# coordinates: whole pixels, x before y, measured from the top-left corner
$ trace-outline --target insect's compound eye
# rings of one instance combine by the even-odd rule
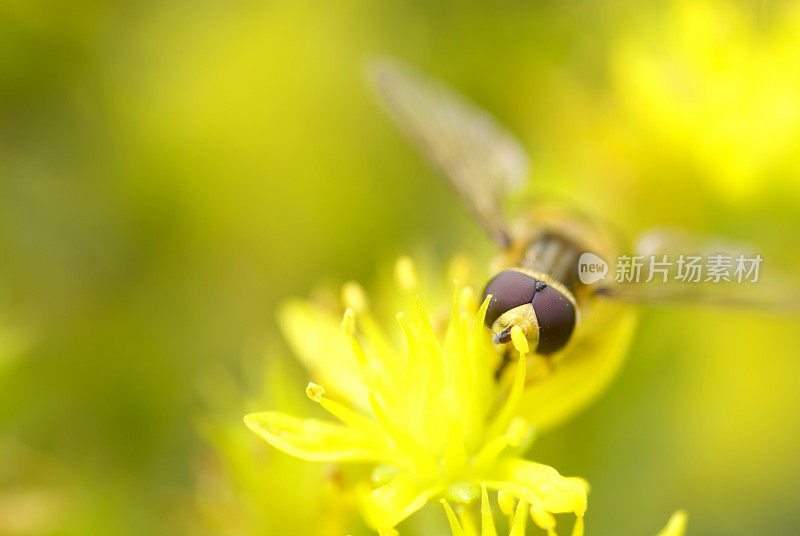
[[[536,287],[538,280],[526,274],[512,270],[506,270],[498,274],[488,282],[483,293],[483,300],[491,293],[492,298],[488,306],[485,319],[486,326],[490,328],[502,314],[521,305],[530,303],[537,291]]]
[[[574,303],[560,291],[552,286],[547,286],[536,293],[532,303],[539,328],[539,341],[536,349],[537,353],[549,354],[559,350],[565,346],[569,340],[575,327],[577,317]]]

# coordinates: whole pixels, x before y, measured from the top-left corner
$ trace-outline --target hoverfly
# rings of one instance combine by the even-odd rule
[[[536,204],[519,219],[508,223],[504,215],[504,200],[525,184],[528,174],[528,158],[520,143],[490,115],[450,88],[391,60],[383,60],[374,65],[370,74],[379,95],[392,119],[459,193],[466,206],[501,251],[493,264],[494,276],[488,281],[483,292],[484,299],[491,294],[485,322],[498,344],[509,342],[511,326],[521,326],[531,349],[540,355],[551,356],[562,351],[575,336],[577,326],[593,301],[601,298],[635,302],[697,302],[731,304],[786,302],[788,294],[781,291],[767,293],[762,286],[747,294],[730,286],[666,284],[655,290],[652,285],[621,283],[604,279],[584,283],[579,273],[579,261],[584,254],[607,264],[619,255],[614,235],[598,221],[576,213]],[[731,254],[750,252],[749,248],[693,236],[689,232],[658,228],[640,234],[636,254],[643,256],[679,252],[681,247],[691,247],[695,253],[726,252]]]

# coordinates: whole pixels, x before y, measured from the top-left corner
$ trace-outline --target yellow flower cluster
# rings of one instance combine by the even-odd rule
[[[541,356],[530,355],[527,341],[519,328],[512,330],[512,364],[499,380],[495,374],[503,358],[483,325],[489,299],[479,303],[473,290],[456,282],[448,312],[430,318],[416,292],[419,286],[414,264],[406,257],[396,265],[395,280],[409,300],[407,311],[396,315],[404,343],[395,344],[379,323],[361,286],[349,282],[343,289],[344,312],[340,322],[332,318],[331,307],[302,301],[289,302],[281,313],[283,331],[315,381],[308,383],[305,394],[337,420],[333,421],[298,417],[276,411],[249,414],[244,424],[276,448],[306,460],[369,464],[372,476],[354,487],[361,516],[380,535],[397,534],[396,525],[437,497],[444,502],[455,534],[476,534],[463,526],[466,514],[458,521],[449,505],[453,502],[462,513],[482,500],[484,520],[488,514],[486,488],[496,491],[503,505],[519,502],[517,508],[554,536],[556,514],[570,513],[576,517],[573,535],[581,536],[589,486],[582,478],[561,476],[554,468],[522,458],[534,439],[535,430],[569,416],[599,391],[617,369],[633,324],[624,314],[612,329],[604,329],[605,342],[581,348],[587,355],[553,367],[543,365]],[[541,404],[542,391],[553,403]]]

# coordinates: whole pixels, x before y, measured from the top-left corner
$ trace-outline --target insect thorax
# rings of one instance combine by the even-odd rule
[[[518,261],[518,266],[523,269],[547,274],[568,288],[574,294],[581,284],[578,278],[578,259],[585,249],[567,237],[548,231],[544,231],[532,238],[523,249]]]

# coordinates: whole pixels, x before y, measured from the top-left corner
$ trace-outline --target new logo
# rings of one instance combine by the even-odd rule
[[[580,281],[584,284],[591,284],[605,278],[608,272],[608,265],[601,257],[589,252],[585,252],[580,257],[578,262],[579,266],[578,274]]]

